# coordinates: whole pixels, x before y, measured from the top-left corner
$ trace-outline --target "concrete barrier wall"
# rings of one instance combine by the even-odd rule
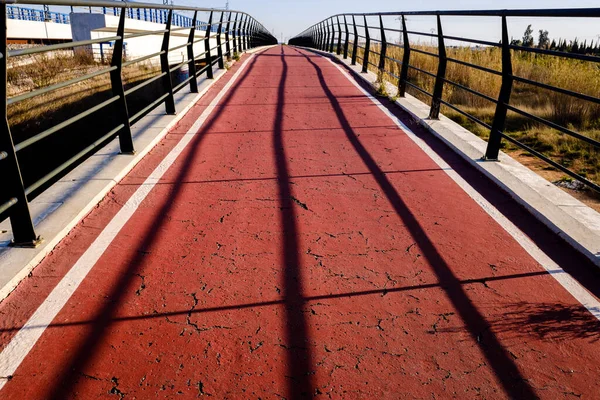
[[[42,40],[72,40],[72,35],[71,26],[68,24],[61,24],[52,22],[32,21],[19,20],[11,19],[7,19],[7,31],[8,39],[19,39]]]
[[[94,39],[115,36],[120,17],[110,15],[83,13],[71,13],[71,22],[72,36],[74,41]],[[130,60],[148,55],[160,51],[163,39],[163,33],[153,35],[124,39],[126,58]],[[166,25],[132,19],[125,19],[125,34],[164,30]],[[171,33],[169,47],[172,48],[187,43],[190,30],[184,29]],[[169,64],[179,64],[187,58],[187,48],[183,47],[169,52]],[[193,45],[195,55],[199,55],[206,51],[203,40]],[[102,44],[102,51],[106,54],[110,54],[113,43]],[[101,53],[100,44],[94,44],[93,49],[94,57],[99,58]],[[195,40],[205,37],[205,31],[197,31]],[[210,43],[210,48],[217,46],[216,38],[211,38]],[[145,62],[157,64],[161,61],[156,57]],[[217,55],[217,49],[213,49],[211,55]],[[225,42],[225,35],[222,35],[222,43]],[[225,46],[223,43],[223,51],[225,52]]]

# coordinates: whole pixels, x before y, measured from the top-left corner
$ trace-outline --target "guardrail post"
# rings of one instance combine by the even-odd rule
[[[354,14],[352,16],[354,35],[351,65],[356,65],[357,61],[358,43],[358,32]]]
[[[327,51],[329,50],[329,46],[331,34],[329,25],[329,21],[328,18],[325,22],[324,20],[324,26],[326,31],[325,40],[323,47],[323,51]]]
[[[513,76],[509,37],[506,16],[502,16],[502,82],[495,114],[484,159],[489,160],[498,160],[499,153],[508,110],[506,105],[509,103],[513,84]]]
[[[212,66],[212,58],[210,50],[210,35],[212,30],[213,12],[212,10],[209,17],[208,24],[205,35],[205,49],[206,55],[205,55],[207,62],[207,78],[212,79],[214,78]]]
[[[380,56],[378,68],[382,73],[385,69],[385,64],[387,49],[387,44],[385,32],[381,15],[379,16],[380,22],[380,27],[381,43]]]
[[[232,33],[233,39],[233,49],[234,53],[238,54],[238,42],[237,37],[238,20],[239,14],[237,13],[234,21]]]
[[[161,71],[166,74],[163,78],[163,83],[168,95],[165,101],[166,114],[176,114],[173,93],[173,88],[172,83],[169,63],[168,59],[170,35],[172,16],[172,10],[169,10],[167,17],[167,20],[165,28],[166,32],[164,33],[162,47],[162,53],[160,57],[161,65]]]
[[[242,31],[243,29],[243,50],[244,52],[248,50],[248,27],[249,17],[247,14],[244,19],[243,26]]]
[[[343,58],[346,59],[348,58],[349,42],[349,33],[347,20],[346,15],[344,15],[345,35],[345,40],[343,54]]]
[[[332,53],[334,52],[335,40],[336,33],[335,28],[335,26],[333,18],[331,18],[331,25],[332,31],[331,40],[329,44],[329,52]]]
[[[0,152],[4,153],[5,157],[0,160],[0,170],[3,171],[3,193],[8,193],[7,199],[1,198],[2,201],[13,199],[13,204],[8,211],[13,233],[13,240],[11,245],[17,247],[26,247],[33,248],[41,243],[41,238],[36,235],[30,212],[23,182],[8,122],[7,115],[6,91],[7,85],[7,51],[6,46],[7,38],[6,5],[0,5],[0,21],[3,25],[0,31],[0,52],[3,56],[0,60],[0,74],[3,81],[2,90],[3,91],[1,111],[3,115],[4,125],[3,131],[0,135]]]
[[[194,44],[196,27],[197,23],[197,12],[195,10],[188,40],[189,45],[188,45],[187,49],[189,64],[189,73],[192,78],[190,81],[190,93],[198,93],[198,89],[196,73],[197,73],[196,64],[193,46]]]
[[[226,48],[227,60],[230,61],[231,59],[231,54],[230,33],[230,26],[232,14],[230,11],[228,18],[225,33]]]
[[[221,15],[218,27],[217,36],[217,50],[218,62],[218,66],[220,69],[224,69],[224,64],[222,47],[221,38],[223,19],[225,13],[221,11]]]
[[[242,27],[244,16],[245,15],[242,15],[239,22],[238,29],[238,50],[240,53],[243,52],[242,39],[243,32],[242,31]]]
[[[340,20],[338,15],[337,17],[338,30],[338,34],[337,51],[336,50],[337,55],[340,55],[341,53],[341,46],[342,34]]]
[[[447,58],[445,45],[440,14],[437,17],[438,41],[438,69],[434,88],[429,118],[432,119],[438,119],[440,111],[443,92],[444,83],[446,75],[447,63]]]
[[[124,125],[119,136],[120,149],[122,154],[134,154],[135,151],[130,126],[128,109],[122,81],[122,72],[123,50],[125,18],[126,13],[124,8],[122,8],[116,35],[121,38],[115,41],[111,62],[111,66],[117,68],[110,72],[111,86],[113,95],[121,97],[116,104],[121,122]]]
[[[369,59],[370,47],[370,35],[366,17],[366,15],[364,15],[365,33],[366,38],[365,49],[363,60],[363,65],[362,70],[363,74],[368,72]]]
[[[408,73],[410,58],[410,52],[411,52],[406,22],[404,14],[402,15],[403,37],[403,58],[399,83],[398,89],[398,93],[399,97],[405,97],[406,91],[406,84],[408,77]]]
[[[318,26],[319,37],[318,35],[319,42],[317,44],[317,49],[321,50],[325,50],[323,43],[325,43],[325,29],[323,26],[323,22],[320,22]]]

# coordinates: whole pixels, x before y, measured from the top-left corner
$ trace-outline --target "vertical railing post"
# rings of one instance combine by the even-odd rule
[[[164,87],[168,94],[168,95],[165,101],[166,114],[175,114],[176,111],[174,102],[173,91],[169,62],[168,57],[172,15],[172,10],[169,10],[165,28],[166,32],[164,33],[162,47],[162,53],[160,57],[162,74],[164,72],[163,83]]]
[[[207,78],[212,79],[214,78],[212,66],[212,60],[210,44],[210,39],[212,28],[213,14],[213,10],[210,13],[208,24],[205,35],[205,46],[206,58],[207,66],[206,64],[207,72]]]
[[[188,45],[187,50],[189,63],[190,85],[190,93],[198,93],[198,89],[197,80],[196,73],[197,75],[195,56],[193,46],[194,46],[196,26],[197,24],[197,12],[195,10],[188,40]]]
[[[14,203],[8,210],[13,233],[13,240],[12,245],[16,247],[35,247],[41,242],[41,238],[36,235],[30,212],[22,178],[7,117],[7,104],[6,100],[7,82],[7,47],[6,49],[7,37],[6,6],[4,4],[0,6],[0,21],[3,25],[0,29],[0,52],[3,56],[0,60],[0,77],[3,81],[2,92],[3,90],[1,111],[3,115],[4,125],[3,131],[0,135],[0,151],[5,157],[0,160],[0,170],[3,171],[3,192],[8,194],[7,198],[0,198],[1,201],[12,201]]]
[[[347,20],[346,15],[344,15],[345,35],[345,40],[343,54],[343,58],[346,59],[348,58],[349,44],[349,33]]]
[[[238,29],[238,50],[240,53],[243,52],[242,39],[243,32],[242,31],[243,20],[245,16],[243,15],[242,15],[239,22]]]
[[[321,27],[322,29],[322,23],[318,23],[315,27],[316,39],[317,39],[316,48],[320,50],[321,50],[322,36],[322,32]]]
[[[336,33],[335,28],[335,24],[333,18],[331,18],[331,27],[332,31],[331,40],[329,44],[329,50],[327,50],[331,53],[335,52],[334,51]]]
[[[222,45],[221,37],[224,14],[226,13],[222,12],[221,11],[221,15],[220,20],[218,25],[217,38],[216,36],[217,42],[217,50],[218,62],[218,66],[220,69],[224,69],[224,63]]]
[[[243,26],[243,49],[244,51],[248,50],[248,31],[249,17],[250,16],[246,15]]]
[[[357,61],[358,43],[358,39],[359,39],[358,35],[358,31],[355,19],[355,18],[354,14],[352,17],[354,36],[353,45],[352,56],[352,60],[351,65],[356,65]]]
[[[342,36],[341,25],[340,21],[339,16],[337,16],[338,32],[337,50],[336,53],[337,55],[341,55],[341,44]]]
[[[326,39],[324,45],[324,51],[329,51],[329,46],[331,39],[331,32],[329,24],[329,20],[328,18],[325,22],[326,32]]]
[[[402,14],[403,38],[403,59],[402,63],[400,76],[398,89],[398,93],[399,97],[405,97],[406,91],[406,83],[408,79],[408,74],[410,58],[410,52],[411,52],[408,34],[405,16]]]
[[[513,83],[512,61],[511,57],[510,46],[506,16],[502,16],[502,82],[495,114],[485,155],[485,160],[498,160],[499,153],[508,110],[507,105],[509,104]]]
[[[228,18],[225,33],[226,48],[227,60],[230,61],[231,59],[231,53],[230,34],[230,30],[232,13],[230,11]]]
[[[429,118],[432,119],[438,119],[440,111],[447,66],[447,57],[441,21],[441,18],[438,14],[437,18],[438,40],[438,69],[434,88]]]
[[[249,45],[249,49],[251,49],[255,47],[255,22],[253,19],[250,21],[249,32],[249,39],[248,41]]]
[[[126,154],[135,154],[130,126],[128,108],[123,86],[122,77],[123,47],[124,37],[125,19],[126,13],[125,8],[122,8],[116,35],[120,38],[115,41],[112,55],[111,66],[117,68],[110,72],[111,85],[113,96],[119,96],[119,100],[116,104],[118,111],[120,122],[124,125],[119,134],[119,140],[121,153]]]
[[[325,34],[324,26],[322,20],[322,22],[318,24],[318,47],[316,47],[320,50],[324,50]]]
[[[238,21],[239,13],[236,13],[236,16],[234,21],[232,33],[233,39],[233,50],[236,55],[238,52],[238,39],[237,41],[238,35],[237,36]]]
[[[362,70],[363,74],[368,72],[369,59],[370,47],[370,36],[366,15],[363,15],[364,19],[365,33],[366,40],[365,45],[365,50],[363,58],[363,63]]]
[[[379,70],[383,73],[385,70],[385,65],[387,50],[387,44],[385,31],[382,19],[382,18],[381,14],[379,17],[380,21],[380,27],[381,45],[379,62],[378,66]]]

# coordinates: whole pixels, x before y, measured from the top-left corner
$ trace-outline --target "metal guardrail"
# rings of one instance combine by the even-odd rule
[[[575,9],[451,11],[417,12],[395,12],[358,14],[354,13],[334,15],[310,27],[289,41],[290,45],[303,46],[341,55],[347,60],[350,52],[352,65],[356,65],[358,59],[362,64],[362,72],[367,72],[369,67],[375,67],[382,75],[386,74],[398,80],[398,96],[404,97],[408,86],[431,98],[430,119],[438,119],[441,105],[445,105],[479,125],[491,131],[484,160],[498,161],[502,138],[544,161],[595,191],[600,193],[600,186],[560,164],[540,152],[504,133],[508,111],[516,113],[600,149],[600,142],[553,122],[530,113],[510,104],[514,82],[524,83],[599,105],[600,97],[583,94],[529,79],[513,74],[512,52],[518,51],[600,63],[600,57],[511,44],[507,21],[508,17],[553,17],[600,18],[600,8]],[[451,17],[500,17],[502,27],[502,39],[500,43],[470,38],[444,35],[442,16]],[[501,91],[496,99],[445,78],[448,63],[455,63],[502,77]],[[502,67],[500,71],[447,56],[446,40],[456,41],[500,48],[502,53]],[[494,103],[496,108],[492,124],[487,124],[443,99],[444,85],[452,85]],[[431,16],[437,19],[437,33],[412,31],[407,27],[407,16]],[[433,73],[418,68],[410,63],[412,51],[439,59],[437,73]],[[408,80],[409,69],[417,71],[436,79],[432,94]],[[437,54],[411,46],[409,35],[437,39]],[[402,61],[387,56],[388,46],[397,46],[403,50]],[[382,17],[394,17],[402,22],[401,29],[386,27]],[[401,45],[389,42],[385,35],[390,32],[401,34],[403,39]],[[386,70],[386,60],[399,65],[400,77]],[[378,26],[369,26],[367,17],[378,17]],[[371,53],[378,56],[378,64],[370,62]],[[372,42],[376,42],[378,53],[373,50]],[[373,29],[379,39],[373,38]],[[363,56],[359,56],[359,49],[363,51]]]
[[[0,0],[0,20],[2,24],[0,39],[0,70],[4,103],[1,108],[5,125],[0,135],[0,170],[2,174],[2,193],[4,198],[0,198],[0,214],[10,218],[14,237],[13,245],[25,247],[35,247],[39,242],[30,214],[28,203],[31,194],[76,163],[87,157],[109,140],[118,136],[122,154],[134,154],[134,146],[130,126],[153,109],[164,102],[167,114],[175,114],[174,93],[188,85],[192,93],[198,93],[197,78],[205,73],[208,79],[213,79],[213,66],[217,63],[219,68],[224,68],[224,61],[233,55],[258,46],[276,44],[277,40],[253,17],[241,11],[226,11],[213,9],[115,1],[52,0],[44,3],[48,5],[118,8],[120,12],[119,23],[114,36],[10,51],[6,47],[7,3],[38,4],[33,0]],[[110,67],[73,79],[38,89],[23,95],[7,98],[7,58],[91,45],[114,40]],[[7,117],[7,105],[46,93],[96,77],[102,74],[110,74],[112,95],[109,99],[23,141],[14,143]],[[120,124],[56,168],[46,173],[42,178],[26,187],[21,176],[18,153],[29,146],[42,145],[45,138],[59,134],[61,130],[110,105],[118,108]],[[126,91],[123,85],[122,68],[149,58],[160,57],[161,73]],[[122,58],[124,39],[157,34],[163,35],[161,50],[153,54],[124,62]],[[166,12],[165,28],[159,31],[125,34],[126,15],[131,15],[130,10],[143,10],[148,15],[161,15]],[[163,91],[146,107],[134,115],[128,115],[127,96],[158,79],[162,82]],[[169,46],[171,32],[189,30],[188,41],[177,48],[187,48],[187,59],[175,67],[170,65],[168,59],[169,51],[175,49]],[[190,26],[173,28],[174,10],[193,12]],[[171,72],[188,65],[190,76],[174,88],[171,79]],[[199,23],[197,16],[199,12],[209,12],[209,23]],[[204,53],[194,54],[194,43],[204,43]],[[205,59],[206,66],[196,69],[196,60]],[[216,39],[217,46],[211,48],[210,39]]]
[[[69,14],[30,8],[14,6],[8,6],[7,4],[6,9],[8,19],[29,21],[46,22],[50,21],[55,23],[68,24],[70,23],[70,18]]]

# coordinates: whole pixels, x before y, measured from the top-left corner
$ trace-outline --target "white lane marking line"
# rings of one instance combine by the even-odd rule
[[[582,286],[571,275],[567,273],[535,244],[532,240],[481,195],[454,170],[440,157],[430,147],[395,116],[377,99],[368,92],[340,66],[327,57],[323,57],[333,65],[399,127],[414,142],[456,183],[490,216],[535,260],[566,290],[594,316],[600,321],[600,302]]]
[[[113,218],[96,239],[53,290],[28,321],[17,333],[0,354],[0,390],[5,385],[52,321],[64,306],[117,235],[152,189],[196,135],[206,120],[235,82],[248,63],[254,57],[252,53],[199,117],[188,131],[126,203]]]

